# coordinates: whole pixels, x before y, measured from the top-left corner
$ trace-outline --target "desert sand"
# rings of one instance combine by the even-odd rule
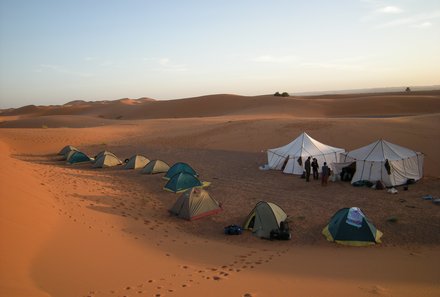
[[[292,97],[217,95],[166,101],[157,101],[147,98],[94,102],[74,101],[61,106],[29,106],[0,112],[0,231],[0,296],[342,296],[440,296],[440,207],[422,199],[425,194],[440,197],[440,91],[402,93]],[[347,183],[337,182],[322,188],[317,180],[306,184],[303,179],[276,171],[259,171],[258,166],[266,162],[266,150],[286,144],[303,132],[326,144],[351,150],[382,139],[425,153],[424,179],[394,195],[366,188],[356,188]],[[179,195],[161,190],[165,182],[160,175],[142,175],[139,170],[124,170],[119,167],[95,169],[89,164],[68,165],[55,154],[66,144],[74,145],[92,156],[104,149],[111,150],[122,159],[138,153],[173,164],[178,161],[188,162],[204,180],[212,183],[207,189],[214,198],[223,203],[224,211],[213,216],[190,222],[170,216],[167,212]],[[359,248],[341,246],[327,241],[320,232],[338,208],[359,206],[384,235],[381,245]],[[291,221],[292,241],[260,240],[248,232],[238,236],[223,235],[223,226],[241,223],[259,200],[275,202],[285,210]],[[389,217],[398,217],[397,222],[388,222]]]

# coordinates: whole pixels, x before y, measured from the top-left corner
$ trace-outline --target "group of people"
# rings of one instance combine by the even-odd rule
[[[310,155],[305,162],[304,166],[305,170],[305,176],[306,182],[310,181],[311,170],[313,173],[313,177],[314,181],[319,179],[319,175],[318,170],[319,170],[319,166],[318,162],[316,158],[312,158],[314,159],[312,161]],[[331,172],[329,167],[328,167],[326,162],[325,161],[323,165],[321,168],[321,182],[322,186],[326,186]]]

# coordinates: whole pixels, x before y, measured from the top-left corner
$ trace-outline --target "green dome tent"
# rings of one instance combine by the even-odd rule
[[[72,164],[86,162],[90,162],[91,160],[90,156],[89,158],[85,153],[79,151],[75,151],[69,158],[67,161],[67,163]]]
[[[76,153],[76,152],[80,152],[77,150],[72,150],[68,152],[60,159],[68,161],[72,155]],[[92,159],[91,161],[93,161]]]
[[[169,211],[170,213],[175,215],[181,218],[189,220],[194,220],[199,219],[206,216],[213,215],[217,213],[223,211],[219,204],[216,200],[212,198],[206,190],[198,188],[191,188],[183,193],[177,200]]]
[[[133,155],[124,166],[124,169],[136,169],[143,168],[148,162],[149,164],[149,159],[146,157],[142,155]]]
[[[103,155],[97,159],[93,165],[93,167],[98,168],[111,167],[119,165],[123,164],[122,163],[122,161],[112,154],[105,154],[107,155]]]
[[[272,230],[279,230],[281,222],[285,221],[287,217],[286,213],[282,209],[282,208],[275,204],[270,202],[260,201],[256,205],[252,211],[248,215],[243,225],[243,229],[247,229],[252,230],[253,234],[258,237],[265,238],[270,238],[270,234]]]
[[[177,163],[176,163],[168,170],[166,174],[163,178],[168,180],[172,178],[175,175],[179,173],[184,172],[190,174],[194,176],[197,176],[197,174],[195,170],[189,165],[187,163],[179,162]]]
[[[383,234],[372,224],[359,208],[355,207],[350,208],[344,208],[335,213],[327,226],[323,229],[322,233],[326,237],[328,241],[333,241],[340,244],[355,246],[363,246],[376,244],[381,242],[380,239]]]
[[[170,168],[170,166],[165,162],[161,160],[152,160],[144,167],[141,173],[145,174],[149,174],[166,173]]]
[[[68,145],[64,147],[59,151],[58,155],[62,155],[65,156],[71,151],[80,151],[77,148],[70,145]]]
[[[202,187],[207,186],[210,184],[206,182],[202,183],[198,178],[191,174],[185,172],[181,172],[173,176],[167,183],[164,187],[164,190],[171,191],[169,192],[179,193],[191,188],[196,187]]]

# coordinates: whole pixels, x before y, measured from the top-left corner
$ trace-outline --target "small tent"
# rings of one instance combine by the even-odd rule
[[[136,169],[143,168],[148,162],[149,164],[149,159],[146,157],[142,155],[134,155],[128,159],[128,162],[124,165],[124,169]]]
[[[384,140],[379,140],[361,148],[341,154],[340,158],[340,162],[345,163],[352,162],[356,162],[356,170],[351,181],[353,183],[363,180],[366,180],[374,183],[379,180],[383,182],[386,186],[394,186],[406,184],[409,179],[418,180],[422,178],[423,174],[423,165],[424,155],[420,153],[401,146],[399,146]]]
[[[334,162],[337,162],[339,154],[346,151],[343,149],[329,146],[314,139],[304,132],[289,144],[278,148],[270,149],[267,151],[268,165],[270,169],[281,170],[285,173],[300,175],[304,172],[304,164],[309,156],[317,159],[319,166],[319,173],[323,164],[325,161],[329,165]]]
[[[66,156],[68,152],[73,151],[80,151],[77,148],[70,145],[68,145],[64,147],[59,151],[58,155],[61,155]]]
[[[270,238],[270,234],[272,230],[279,230],[281,222],[285,221],[287,217],[286,213],[282,209],[282,208],[275,204],[270,202],[261,201],[256,204],[253,210],[249,213],[243,225],[243,229],[248,229],[252,230],[253,234],[259,237],[264,238]]]
[[[95,162],[96,161],[103,156],[107,155],[111,155],[117,158],[115,154],[109,151],[105,150],[101,151],[94,157]]]
[[[329,224],[321,231],[328,241],[333,241],[340,244],[355,246],[363,246],[376,244],[381,242],[380,239],[383,234],[372,224],[359,208],[355,207],[350,208],[343,208],[336,212],[330,220]]]
[[[222,210],[219,203],[213,198],[210,195],[206,190],[199,188],[191,188],[186,191],[180,196],[172,207],[169,212],[181,218],[189,220],[195,220],[207,216],[216,214]]]
[[[119,165],[123,164],[122,163],[122,161],[112,154],[105,154],[107,155],[103,155],[97,159],[93,165],[93,167],[98,168],[111,167]]]
[[[176,193],[184,192],[186,190],[195,187],[203,187],[209,185],[209,183],[205,182],[202,183],[198,178],[191,174],[184,172],[182,172],[175,175],[168,181],[164,187],[164,190],[170,191]]]
[[[194,176],[197,176],[197,174],[195,170],[189,165],[187,163],[179,162],[177,163],[176,163],[172,166],[170,168],[167,172],[163,178],[168,180],[172,178],[175,175],[179,173],[184,172],[190,174]]]
[[[69,158],[68,160],[67,158],[67,163],[72,164],[87,162],[90,162],[91,160],[92,159],[85,154],[85,153],[78,151],[74,151]]]
[[[68,161],[72,155],[76,153],[77,152],[79,151],[77,150],[72,150],[68,152],[60,159]]]
[[[170,169],[170,166],[165,162],[161,160],[152,160],[143,168],[142,173],[146,174],[150,174],[165,173]]]

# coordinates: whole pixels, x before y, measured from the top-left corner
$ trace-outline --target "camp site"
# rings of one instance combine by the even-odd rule
[[[439,178],[440,159],[436,157],[440,143],[434,110],[440,110],[438,93],[414,93],[410,94],[331,97],[333,101],[292,97],[275,101],[273,96],[251,97],[220,95],[171,101],[165,105],[159,101],[123,105],[119,101],[76,105],[87,116],[63,115],[68,107],[40,107],[35,110],[14,111],[20,116],[3,114],[0,132],[3,166],[1,178],[6,222],[2,226],[16,231],[10,245],[3,247],[6,254],[13,255],[20,250],[20,259],[35,259],[32,270],[38,272],[33,279],[54,296],[181,296],[209,294],[213,296],[285,296],[286,291],[299,291],[301,295],[326,296],[322,288],[335,288],[339,295],[369,296],[373,293],[386,296],[414,296],[415,292],[425,292],[424,296],[437,296],[440,233]],[[367,108],[372,100],[378,104],[400,100],[403,104],[387,118],[362,117],[375,112]],[[113,111],[126,112],[126,120],[105,120],[104,125],[95,125],[95,115]],[[39,292],[19,268],[2,279],[17,278],[24,282],[16,288]],[[155,118],[138,119],[137,109],[147,111],[154,108]],[[180,114],[182,105],[199,114],[181,114],[179,118],[169,119],[175,112]],[[73,121],[79,121],[88,127],[78,128],[65,127]],[[39,245],[23,245],[19,238],[31,239]],[[316,102],[326,113],[325,117],[315,114]],[[305,104],[300,114],[296,114],[298,103]],[[40,128],[42,119],[52,128]],[[270,115],[263,109],[271,103]],[[344,268],[335,275],[335,266]],[[323,183],[324,169],[329,174]],[[311,174],[307,182],[307,164]],[[61,266],[66,275],[57,273]],[[2,292],[12,292],[8,288],[2,287]],[[357,114],[352,111],[363,105]],[[332,105],[342,103],[338,110]]]

